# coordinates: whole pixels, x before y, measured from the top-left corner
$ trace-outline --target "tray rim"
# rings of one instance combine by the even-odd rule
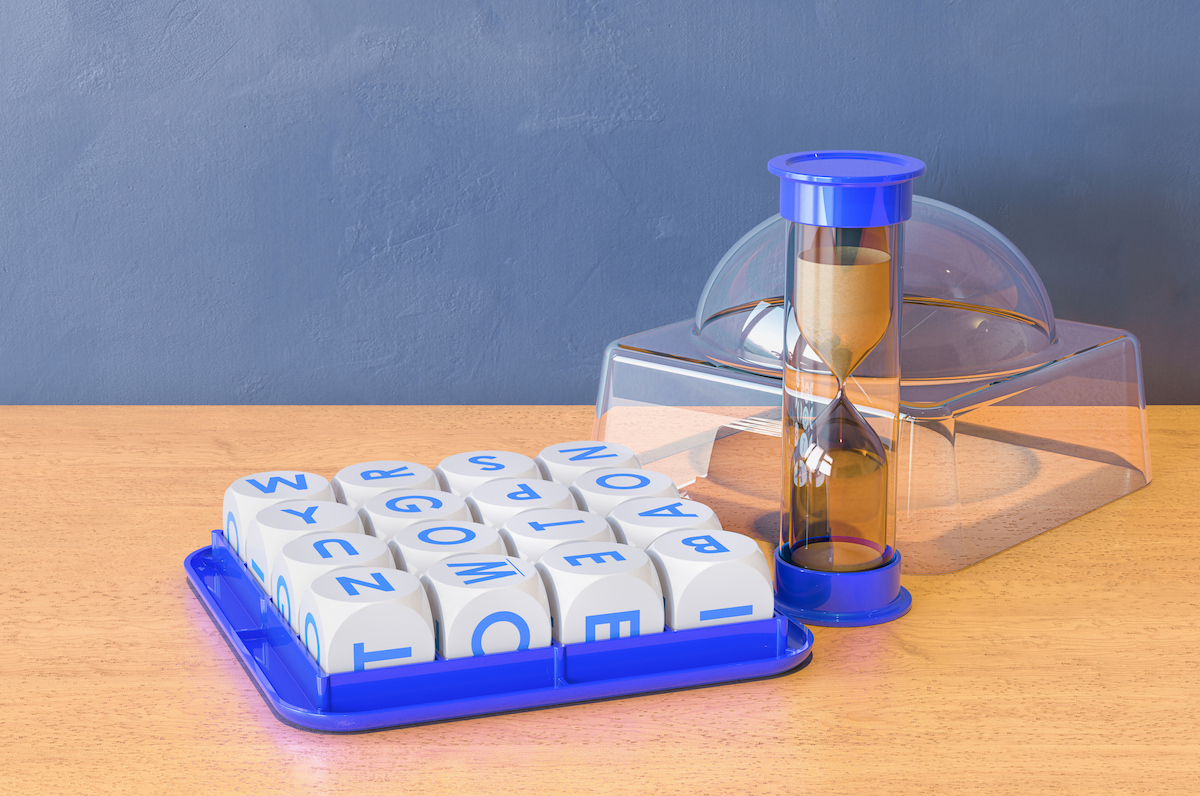
[[[197,565],[201,559],[213,560],[213,544],[197,549],[185,557],[184,567],[189,586],[273,713],[284,722],[303,729],[335,733],[355,733],[586,702],[779,676],[804,666],[812,659],[813,636],[809,629],[776,610],[778,655],[731,663],[681,669],[577,683],[560,682],[547,687],[357,711],[335,711],[296,705],[283,698],[209,590]],[[302,648],[299,638],[292,634],[292,643]],[[221,531],[213,531],[214,541]],[[266,599],[271,611],[275,605]]]

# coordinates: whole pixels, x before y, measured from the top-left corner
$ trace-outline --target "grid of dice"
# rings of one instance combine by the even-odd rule
[[[769,618],[774,610],[770,570],[757,542],[723,529],[711,508],[680,496],[668,476],[643,469],[630,449],[594,440],[549,445],[534,458],[506,451],[470,451],[449,456],[433,469],[408,461],[369,461],[345,467],[331,480],[309,472],[271,471],[239,478],[226,491],[223,509],[225,539],[324,672],[336,673],[545,647],[552,643],[577,644]]]

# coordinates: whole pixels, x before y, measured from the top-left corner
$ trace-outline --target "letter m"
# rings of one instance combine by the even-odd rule
[[[464,580],[464,585],[468,585],[517,574],[510,569],[502,571],[489,572],[489,570],[506,567],[509,562],[503,561],[477,563],[473,562],[446,562],[448,566],[460,570],[456,574],[462,578],[475,578],[471,580]]]

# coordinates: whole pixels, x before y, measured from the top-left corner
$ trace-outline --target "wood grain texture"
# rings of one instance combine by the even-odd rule
[[[1196,793],[1200,778],[1200,583],[1196,561],[1200,496],[1200,407],[1154,407],[1149,411],[1155,479],[1148,487],[954,574],[904,577],[915,606],[902,620],[871,629],[816,629],[815,661],[805,670],[774,679],[350,736],[321,735],[285,726],[271,714],[186,585],[181,562],[218,524],[223,489],[248,472],[293,467],[331,475],[348,462],[400,457],[432,465],[451,452],[484,447],[534,453],[548,443],[590,436],[591,407],[0,407],[0,474],[10,496],[0,509],[0,636],[7,654],[0,658],[0,793],[529,793],[1047,793]]]

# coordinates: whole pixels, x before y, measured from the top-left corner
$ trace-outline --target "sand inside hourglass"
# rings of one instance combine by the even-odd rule
[[[891,319],[890,258],[887,252],[863,247],[841,246],[814,251],[821,262],[800,258],[797,263],[796,303],[800,329],[805,339],[836,376],[840,385],[885,334]]]
[[[800,436],[792,466],[791,508],[793,535],[788,552],[793,563],[822,571],[853,571],[873,568],[884,563],[887,526],[887,453],[881,441],[843,396],[839,395]]]

